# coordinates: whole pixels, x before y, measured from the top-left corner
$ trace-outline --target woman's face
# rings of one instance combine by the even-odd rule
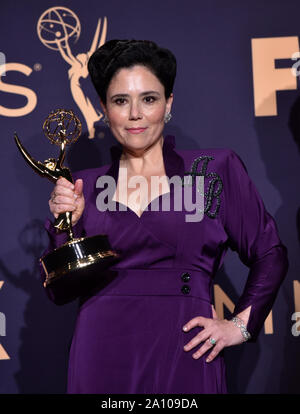
[[[162,136],[164,125],[164,118],[167,113],[171,111],[171,107],[173,99],[172,95],[166,100],[164,91],[164,87],[156,76],[147,68],[143,66],[137,65],[130,68],[124,68],[118,71],[112,79],[107,90],[107,100],[106,105],[101,105],[109,120],[112,132],[119,142],[130,151],[137,152],[142,152],[157,142]]]

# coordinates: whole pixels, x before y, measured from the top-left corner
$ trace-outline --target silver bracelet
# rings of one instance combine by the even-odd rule
[[[239,329],[240,328],[243,338],[245,342],[249,340],[251,337],[250,333],[248,332],[244,323],[240,318],[236,317],[235,317],[230,320],[234,323],[235,327],[236,325]]]

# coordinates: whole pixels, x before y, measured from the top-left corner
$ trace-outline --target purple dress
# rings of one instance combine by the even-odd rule
[[[81,301],[69,357],[68,393],[132,393],[149,394],[160,393],[173,394],[226,393],[225,367],[222,354],[209,364],[204,361],[207,354],[195,361],[191,356],[199,346],[187,352],[182,349],[202,328],[197,327],[186,333],[181,329],[185,323],[197,316],[212,317],[212,293],[213,277],[222,264],[226,250],[230,248],[237,251],[242,262],[250,268],[245,289],[236,306],[234,315],[251,305],[251,312],[247,328],[254,342],[272,306],[278,290],[287,272],[288,264],[286,248],[281,243],[274,220],[267,211],[240,158],[232,150],[220,149],[176,150],[174,137],[168,136],[164,139],[163,152],[166,174],[170,178],[174,176],[189,177],[190,187],[197,191],[196,176],[204,176],[204,217],[200,222],[186,221],[187,210],[177,211],[172,206],[179,192],[170,184],[170,193],[162,195],[153,200],[140,218],[129,208],[125,211],[122,203],[112,202],[117,210],[100,212],[97,208],[96,200],[103,188],[96,188],[97,177],[108,174],[117,181],[121,151],[118,147],[114,147],[112,163],[101,168],[86,170],[74,174],[74,178],[83,178],[86,206],[83,215],[75,227],[76,236],[90,236],[102,233],[107,234],[112,248],[120,254],[120,260],[110,268],[114,276],[109,283]],[[49,251],[65,242],[66,235],[55,233],[52,223],[48,219],[46,226],[50,239]],[[162,204],[166,197],[170,198],[171,211],[163,211]]]

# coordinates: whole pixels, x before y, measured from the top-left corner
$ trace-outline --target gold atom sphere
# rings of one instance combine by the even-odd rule
[[[80,135],[81,135],[82,127],[81,121],[79,119],[72,110],[60,109],[56,109],[50,113],[44,122],[43,127],[43,131],[47,138],[54,144],[59,145],[63,142],[68,145],[76,142]]]

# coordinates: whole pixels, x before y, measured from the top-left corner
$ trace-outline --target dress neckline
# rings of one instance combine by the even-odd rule
[[[183,178],[185,172],[184,167],[184,161],[182,157],[175,151],[176,142],[175,141],[175,137],[171,135],[168,135],[164,137],[163,147],[162,148],[164,164],[166,175],[170,180],[173,176],[177,175]],[[110,150],[111,154],[112,162],[106,174],[114,178],[116,184],[118,184],[119,169],[120,165],[120,160],[122,153],[122,148],[120,144],[112,146]],[[112,196],[108,202],[118,205],[122,206],[132,213],[139,221],[146,215],[144,214],[152,211],[149,208],[154,201],[158,202],[160,198],[168,194],[169,194],[171,199],[173,194],[174,186],[170,184],[170,191],[166,193],[161,194],[149,202],[145,209],[142,212],[140,216],[128,206],[118,201],[112,200]],[[113,211],[119,211],[117,208]]]

